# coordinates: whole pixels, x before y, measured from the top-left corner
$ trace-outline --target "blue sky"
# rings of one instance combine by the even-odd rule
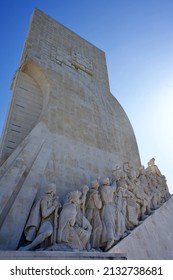
[[[118,100],[126,112],[134,129],[140,153],[142,164],[146,166],[149,159],[155,156],[156,162],[162,173],[166,176],[171,193],[173,193],[173,110],[172,106],[173,102],[173,0],[55,0],[1,0],[1,11],[0,24],[1,28],[0,77],[0,134],[2,129],[11,94],[10,89],[10,83],[13,75],[18,66],[24,41],[28,27],[30,17],[35,7],[40,9],[61,23],[104,51],[106,55],[110,86],[111,92]]]

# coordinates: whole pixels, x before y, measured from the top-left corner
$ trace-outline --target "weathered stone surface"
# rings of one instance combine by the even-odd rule
[[[84,183],[97,175],[108,174],[114,165],[121,164],[126,161],[132,161],[133,166],[138,166],[140,160],[133,130],[127,117],[121,106],[111,94],[109,88],[105,56],[104,52],[100,50],[63,26],[38,10],[35,10],[31,20],[29,31],[25,43],[19,68],[14,78],[12,87],[13,91],[12,101],[2,139],[1,152],[1,161],[5,160],[30,132],[38,122],[44,123],[48,129],[50,134],[48,137],[52,139],[52,151],[47,168],[47,174],[55,172],[62,189],[68,186],[69,189],[76,184]]]
[[[111,253],[122,253],[126,252],[127,256],[127,259],[136,260],[154,260],[158,259],[163,260],[173,259],[173,245],[172,241],[173,223],[173,196],[168,201],[145,220],[142,224],[132,231],[132,233],[121,241],[108,252]]]
[[[0,174],[1,203],[0,208],[0,231],[1,249],[5,248],[11,250],[16,249],[33,202],[36,196],[44,193],[45,186],[51,182],[56,183],[58,195],[62,201],[66,193],[83,185],[100,176],[109,176],[114,166],[129,162],[136,168],[141,164],[135,137],[132,127],[122,107],[110,92],[105,57],[105,53],[40,11],[36,9],[32,16],[19,67],[14,76],[12,83],[12,97],[8,114],[2,136],[0,151],[0,159],[1,163]]]

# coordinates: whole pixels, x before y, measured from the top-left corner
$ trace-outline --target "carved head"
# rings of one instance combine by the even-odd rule
[[[81,195],[81,192],[77,190],[78,191],[75,191],[68,193],[68,200],[73,203],[77,205],[81,202],[80,201],[79,199]]]
[[[96,191],[99,187],[99,184],[97,180],[95,180],[91,182],[91,187],[92,189],[96,189]]]
[[[54,183],[50,183],[47,188],[46,193],[48,194],[52,194],[50,193],[56,194],[56,185]]]
[[[149,166],[156,164],[155,163],[155,158],[153,158],[149,160],[148,165]]]
[[[106,178],[104,178],[102,182],[102,183],[104,186],[108,186],[110,183],[110,181],[108,177]]]
[[[86,185],[85,184],[82,190],[83,193],[87,193],[89,189],[90,188]]]

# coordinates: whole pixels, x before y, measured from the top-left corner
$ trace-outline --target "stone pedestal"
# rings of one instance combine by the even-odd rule
[[[35,251],[22,252],[20,251],[0,251],[0,259],[2,260],[6,260],[10,259],[15,260],[33,260],[31,259],[38,260],[105,260],[125,260],[126,258],[126,254],[118,253],[111,253],[91,252],[59,252],[51,251],[53,252],[47,251],[41,251],[43,252]]]

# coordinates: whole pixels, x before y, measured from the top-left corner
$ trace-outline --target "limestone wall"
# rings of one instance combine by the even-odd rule
[[[46,124],[48,130],[47,139],[52,142],[52,152],[45,173],[45,184],[50,181],[58,182],[62,190],[73,188],[81,184],[89,184],[90,181],[100,176],[107,176],[111,174],[112,168],[125,162],[130,161],[132,166],[137,167],[140,165],[140,161],[138,149],[133,129],[122,107],[110,92],[105,57],[105,53],[79,36],[40,11],[36,9],[33,14],[21,57],[20,65],[13,81],[13,94],[6,124],[3,131],[2,142],[0,149],[1,153],[0,157],[2,163],[7,159],[36,125],[39,122]]]

